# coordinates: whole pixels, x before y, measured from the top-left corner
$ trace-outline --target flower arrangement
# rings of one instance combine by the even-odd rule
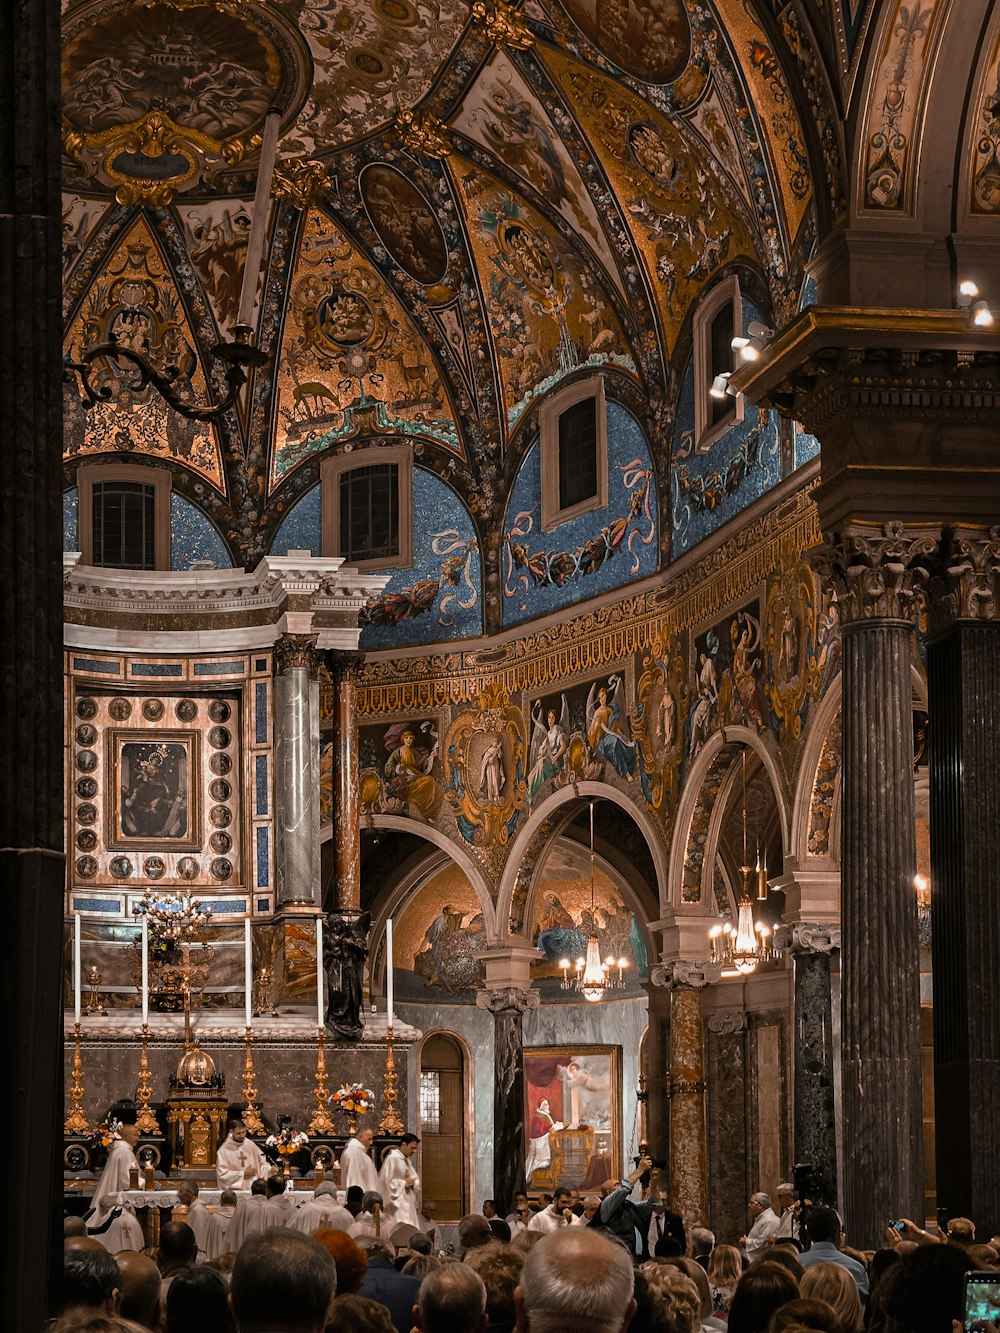
[[[302,1131],[296,1131],[289,1125],[285,1125],[275,1134],[269,1135],[265,1140],[265,1147],[276,1149],[281,1155],[292,1156],[299,1152],[309,1141],[308,1135]]]
[[[96,1125],[90,1140],[90,1147],[92,1154],[96,1154],[96,1163],[103,1160],[102,1154],[108,1154],[116,1141],[120,1139],[120,1131],[123,1123],[112,1113],[108,1112],[102,1121]]]
[[[360,1082],[351,1084],[344,1084],[333,1093],[330,1098],[330,1103],[339,1109],[355,1115],[363,1115],[367,1113],[373,1103],[374,1097],[372,1090],[365,1088]]]

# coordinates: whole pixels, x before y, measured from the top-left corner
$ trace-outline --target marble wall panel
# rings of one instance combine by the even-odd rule
[[[710,1209],[708,1222],[719,1244],[734,1244],[747,1229],[746,1203],[748,1198],[748,1151],[746,1115],[748,1072],[746,1031],[742,1023],[736,1031],[715,1031],[710,1021],[708,1043],[708,1075],[710,1092],[708,1099]]]

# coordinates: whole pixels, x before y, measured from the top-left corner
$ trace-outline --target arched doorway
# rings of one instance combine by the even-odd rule
[[[419,1080],[419,1133],[421,1140],[422,1191],[424,1200],[433,1200],[436,1205],[435,1217],[440,1222],[455,1222],[466,1213],[465,1072],[465,1056],[461,1045],[455,1037],[445,1033],[434,1033],[427,1038],[421,1050]]]

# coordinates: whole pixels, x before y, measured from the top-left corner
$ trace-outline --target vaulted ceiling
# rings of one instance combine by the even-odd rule
[[[255,372],[244,401],[215,425],[185,421],[128,374],[104,363],[105,400],[86,413],[71,385],[66,398],[67,469],[87,455],[144,456],[174,465],[176,486],[205,508],[227,537],[237,563],[254,563],[292,501],[316,479],[320,454],[370,439],[410,439],[422,464],[450,480],[485,530],[493,526],[533,430],[538,402],[560,379],[597,367],[607,375],[612,393],[641,414],[664,470],[677,386],[690,351],[691,308],[724,271],[734,271],[768,316],[782,322],[795,312],[809,252],[845,209],[839,115],[866,6],[830,0],[798,6],[740,0],[527,0],[521,5],[461,0],[92,0],[65,8],[63,27],[66,348],[70,355],[111,333],[179,371],[192,395],[220,394],[220,368],[210,351],[235,325],[264,117],[272,103],[281,110],[281,130],[255,330],[269,363]]]

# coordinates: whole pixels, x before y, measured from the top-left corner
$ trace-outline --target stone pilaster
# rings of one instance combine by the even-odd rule
[[[0,6],[0,302],[4,348],[0,363],[0,410],[4,424],[4,478],[0,493],[0,577],[4,608],[0,648],[0,715],[3,719],[4,762],[0,766],[0,883],[4,885],[3,1067],[8,1072],[0,1105],[0,1131],[5,1142],[18,1145],[9,1158],[8,1187],[22,1203],[5,1231],[0,1306],[6,1327],[43,1327],[47,1316],[50,1255],[61,1265],[62,1246],[56,1230],[62,1195],[60,1143],[62,1138],[61,1028],[65,867],[63,845],[62,522],[61,227],[59,109],[60,32],[58,7],[43,0]]]
[[[815,557],[816,568],[839,592],[843,625],[842,965],[843,1133],[852,1150],[844,1164],[843,1212],[854,1244],[875,1246],[883,1234],[887,1199],[901,1216],[921,1217],[923,1205],[921,1067],[918,928],[913,879],[916,869],[912,724],[912,610],[938,542],[934,536],[907,533],[899,524],[855,525],[830,536]]]
[[[671,1207],[683,1217],[685,1224],[706,1223],[709,1215],[705,1064],[702,995],[703,987],[721,980],[721,967],[711,962],[675,961],[652,970],[651,979],[654,985],[670,986],[669,1068],[667,1090],[669,1102],[670,1148],[669,1166]]]
[[[981,1234],[991,1234],[1000,1224],[1000,1149],[995,1130],[995,1109],[1000,1101],[1000,1020],[994,1000],[996,979],[1000,974],[1000,897],[995,883],[1000,846],[1000,702],[996,693],[1000,674],[1000,530],[959,531],[946,535],[940,578],[932,589],[932,635],[928,646],[932,916],[937,1186],[939,1203],[953,1215],[973,1216]]]
[[[792,953],[794,973],[794,1018],[793,1053],[794,1075],[793,1134],[795,1163],[810,1163],[830,1199],[836,1199],[838,1188],[835,1107],[834,1043],[831,980],[831,955],[841,944],[839,922],[800,922],[779,927],[774,936],[777,947]]]
[[[750,1092],[746,1012],[741,1008],[712,1012],[708,1018],[709,1082],[713,1092],[708,1105],[709,1137],[710,1224],[719,1243],[734,1244],[746,1230],[746,1200],[758,1184],[750,1168],[747,1114]]]
[[[298,904],[319,907],[320,881],[319,848],[319,745],[318,692],[313,681],[316,663],[315,640],[312,635],[286,634],[275,645],[276,681],[276,901],[279,908]]]
[[[540,996],[537,990],[511,985],[484,989],[478,992],[476,998],[477,1006],[494,1014],[494,1147],[493,1192],[498,1212],[501,1216],[512,1207],[515,1194],[525,1189],[526,1142],[525,1138],[524,1105],[523,1015],[529,1009],[539,1007]]]
[[[340,908],[360,908],[360,826],[358,802],[357,686],[364,658],[357,654],[332,655],[328,657],[333,683],[333,808],[336,904]]]

